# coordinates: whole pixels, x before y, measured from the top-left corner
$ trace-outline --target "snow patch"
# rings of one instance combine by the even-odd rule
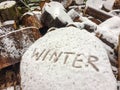
[[[75,0],[75,3],[78,4],[83,4],[84,2],[84,0]]]
[[[0,9],[4,9],[9,8],[16,4],[16,2],[14,1],[3,1],[5,2],[1,2],[0,5]]]
[[[54,19],[58,18],[58,19],[64,23],[68,22],[66,23],[74,22],[72,20],[67,13],[66,13],[64,8],[63,5],[57,2],[51,2],[49,3],[45,3],[44,8],[43,6],[43,11],[47,11],[53,18]]]
[[[40,22],[41,12],[39,11],[31,11],[33,12],[30,11],[25,13],[24,13],[21,18],[25,16],[25,15],[29,15],[34,16],[35,15]]]
[[[107,10],[112,10],[115,0],[106,0],[103,5]]]
[[[87,6],[93,7],[97,9],[101,9],[103,5],[103,2],[104,4],[105,0],[87,0],[86,5]]]
[[[114,44],[115,47],[117,47],[118,43],[118,38],[120,34],[120,18],[116,16],[114,17],[113,17],[105,21],[98,26],[96,33],[98,33],[102,35],[102,38],[106,39],[108,41],[113,44]]]
[[[10,25],[15,23],[15,21],[13,20],[9,20],[4,22],[3,21],[3,25]]]

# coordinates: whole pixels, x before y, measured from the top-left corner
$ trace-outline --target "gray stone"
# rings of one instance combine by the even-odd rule
[[[23,56],[22,58],[21,65],[21,71],[20,69],[21,75],[21,82],[22,90],[117,90],[116,80],[112,72],[111,67],[106,51],[103,46],[102,42],[97,38],[95,36],[84,30],[80,30],[74,27],[68,27],[64,28],[61,28],[54,31],[52,31],[48,33],[43,37],[36,41],[27,51]]]

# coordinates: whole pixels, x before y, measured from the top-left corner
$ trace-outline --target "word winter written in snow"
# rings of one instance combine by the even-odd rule
[[[78,54],[74,52],[62,52],[62,51],[58,53],[55,51],[51,53],[49,59],[49,61],[53,60],[55,64],[56,63],[62,55],[63,56],[64,56],[63,64],[67,64],[65,63],[69,60],[69,56],[71,55],[75,55],[75,57],[72,63],[72,67],[77,68],[82,68],[81,63],[85,65],[85,67],[88,67],[89,63],[96,71],[99,71],[98,67],[93,63],[97,61],[98,61],[98,57],[92,55],[88,57],[88,61],[86,62],[87,63],[83,62],[83,59],[79,57],[83,56],[82,57],[84,56],[86,59],[86,56],[85,55],[81,53],[82,54]],[[31,58],[35,57],[36,60],[39,60],[40,57],[42,57],[42,61],[44,61],[45,60],[47,56],[52,50],[48,49],[50,50],[43,49],[41,53],[36,51],[36,47],[34,50]]]

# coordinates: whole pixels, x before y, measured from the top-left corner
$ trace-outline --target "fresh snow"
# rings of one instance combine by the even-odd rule
[[[120,9],[114,9],[116,10],[112,10],[108,13],[111,14],[112,14],[112,15],[120,17]]]
[[[39,21],[40,21],[41,13],[40,11],[31,11],[33,12],[30,11],[25,13],[24,13],[21,18],[25,16],[26,15],[36,16]]]
[[[69,15],[66,13],[64,8],[63,5],[57,2],[51,1],[53,2],[47,3],[46,2],[43,8],[43,12],[46,11],[53,17],[53,19],[57,18],[64,23],[68,23],[73,22]]]
[[[112,10],[115,0],[106,0],[103,5],[107,10]]]
[[[108,41],[113,44],[114,44],[115,48],[117,47],[118,43],[118,38],[120,34],[120,18],[116,16],[114,17],[113,17],[100,24],[97,29],[96,33],[98,33],[103,36],[101,37],[105,39]]]
[[[73,21],[75,18],[80,16],[80,14],[73,9],[72,9],[67,13],[72,19]]]
[[[0,36],[1,44],[5,46],[0,46],[0,48],[5,50],[5,52],[1,51],[1,55],[4,57],[8,57],[8,53],[7,53],[8,51],[11,58],[16,58],[16,61],[18,57],[19,59],[21,56],[26,50],[29,46],[33,44],[33,39],[32,41],[26,33],[22,33],[21,36],[20,41],[19,40],[15,41],[13,36],[10,36],[11,34],[16,33],[22,31],[26,29],[30,30],[31,28],[35,28],[36,30],[36,27],[27,27],[25,28],[21,28],[21,29],[9,32],[3,32],[5,33],[2,32],[3,35]],[[20,45],[20,43],[21,41],[21,44],[22,48],[18,49],[17,46],[18,42],[17,44],[18,41]]]
[[[87,6],[93,7],[97,9],[101,9],[103,5],[103,2],[104,4],[105,0],[87,0],[86,5]]]
[[[21,90],[19,85],[15,86],[14,88],[14,86],[8,87],[2,90]]]
[[[101,9],[103,6],[108,10],[112,10],[113,5],[115,1],[116,0],[87,0],[86,5],[89,6],[93,7],[97,9]]]
[[[110,63],[108,58],[107,53],[101,41],[93,35],[88,32],[84,30],[79,30],[78,28],[72,27],[64,27],[66,28],[61,28],[50,32],[45,35],[45,36],[37,40],[25,53],[22,58],[20,70],[21,78],[21,84],[22,90],[117,90],[117,87],[116,80],[112,72]]]
[[[84,2],[84,0],[74,0],[76,4],[83,4]]]
[[[1,2],[0,5],[0,9],[4,9],[9,8],[16,4],[16,2],[14,1],[3,1],[5,2]]]
[[[15,21],[13,20],[10,20],[3,22],[3,25],[14,25]]]

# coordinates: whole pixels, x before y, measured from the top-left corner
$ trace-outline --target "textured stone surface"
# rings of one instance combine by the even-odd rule
[[[14,30],[13,28],[9,27],[5,26],[7,27],[1,27],[0,30],[0,69],[2,69],[3,68],[14,64],[20,62],[21,57],[26,50],[27,50],[29,46],[33,44],[40,36],[39,30],[34,27],[35,28],[29,28],[31,27],[26,28],[22,28],[18,30]]]
[[[84,30],[80,30],[74,27],[68,27],[64,28],[58,29],[57,30],[49,32],[43,37],[37,40],[26,52],[23,56],[22,58],[21,65],[21,71],[20,69],[21,75],[21,82],[22,90],[116,90],[116,81],[114,77],[112,72],[110,63],[106,52],[101,41],[91,34]]]

